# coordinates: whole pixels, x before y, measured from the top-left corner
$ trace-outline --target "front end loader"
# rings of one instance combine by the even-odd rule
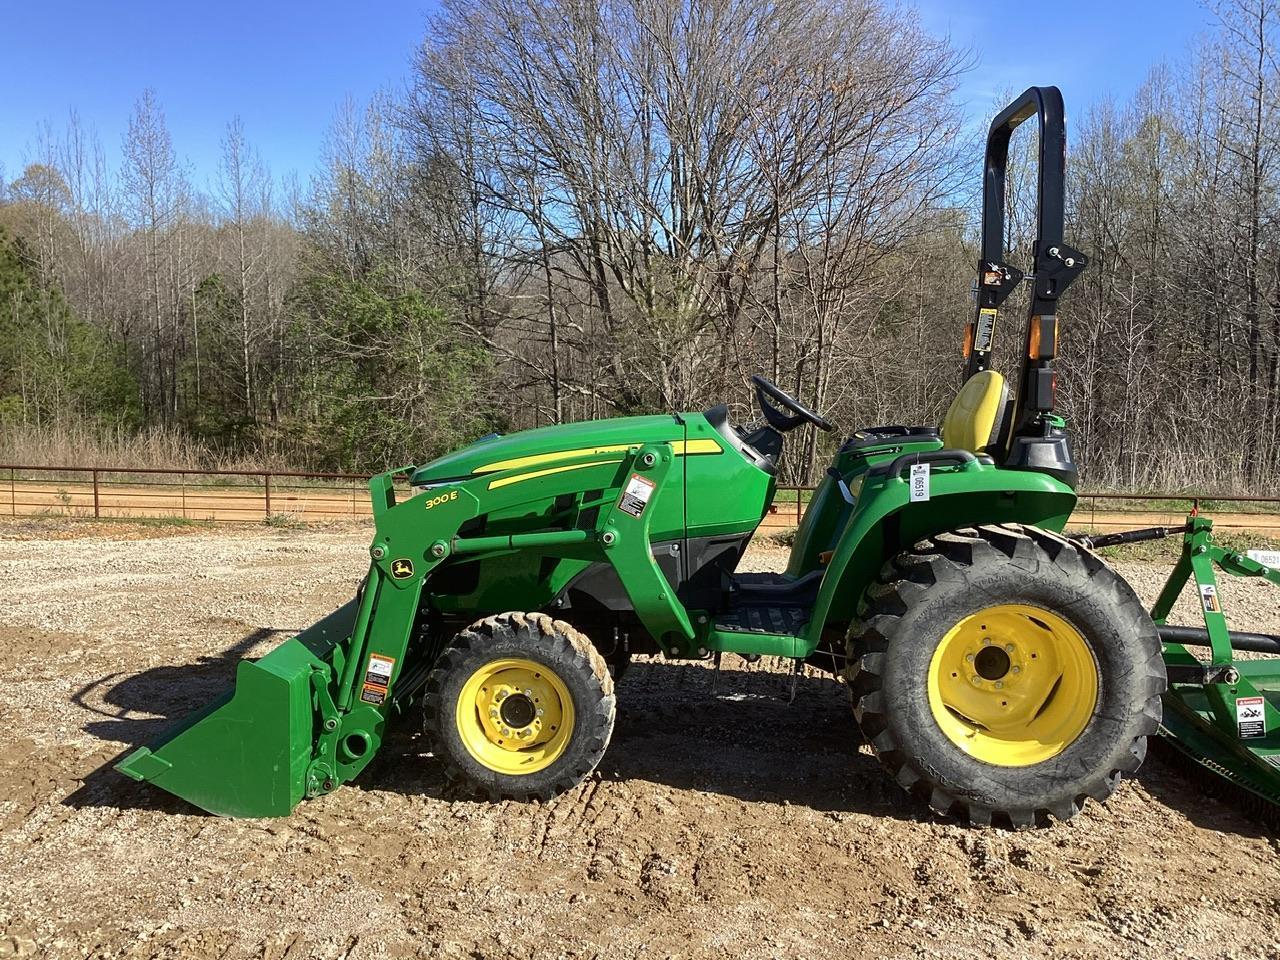
[[[840,446],[797,531],[786,572],[743,574],[737,565],[771,503],[786,436],[799,427],[831,431],[831,423],[771,382],[754,377],[761,421],[734,425],[727,408],[569,424],[489,437],[428,464],[373,477],[374,529],[368,574],[353,601],[256,662],[240,663],[233,691],[159,740],[124,757],[118,768],[221,815],[277,816],[358,776],[378,751],[388,727],[407,714],[421,718],[435,758],[458,783],[492,798],[548,799],[589,775],[609,745],[615,713],[615,687],[632,655],[715,660],[723,653],[778,656],[832,670],[847,681],[857,722],[888,772],[903,788],[942,812],[977,822],[1021,826],[1075,815],[1087,797],[1104,798],[1143,761],[1146,737],[1157,729],[1166,681],[1157,629],[1129,587],[1094,552],[1060,535],[1077,499],[1066,425],[1055,413],[1056,303],[1086,262],[1062,241],[1064,123],[1060,93],[1032,87],[994,121],[988,141],[977,313],[966,337],[966,379],[941,427],[893,426],[857,430]],[[1040,127],[1039,225],[1033,273],[1025,277],[1004,260],[1004,174],[1011,131],[1033,117]],[[1001,305],[1024,279],[1031,293],[1017,389],[988,367]],[[413,495],[398,499],[393,479],[407,471]]]

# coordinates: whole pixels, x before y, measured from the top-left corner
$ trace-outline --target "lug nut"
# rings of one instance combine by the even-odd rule
[[[1004,649],[1007,652],[1012,653],[1014,650],[1014,645],[1010,643],[1009,644],[1005,644]]]

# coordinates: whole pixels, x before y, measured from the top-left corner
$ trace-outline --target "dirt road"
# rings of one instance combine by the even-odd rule
[[[207,476],[166,476],[146,484],[103,477],[97,487],[80,473],[54,481],[30,479],[9,480],[0,476],[0,518],[42,517],[117,518],[182,518],[187,520],[250,523],[270,517],[308,523],[342,521],[372,516],[367,487],[358,481],[316,481],[274,476],[269,490],[262,478],[242,477],[234,484],[218,482]],[[1067,524],[1073,530],[1106,532],[1152,526],[1175,526],[1185,521],[1184,507],[1151,506],[1146,509],[1110,509],[1107,502],[1084,496]],[[1217,530],[1245,531],[1280,539],[1280,510],[1262,512],[1212,511]],[[780,499],[763,518],[762,527],[776,532],[795,527],[802,515],[794,499]]]
[[[221,689],[237,657],[258,653],[347,598],[361,573],[368,533],[361,527],[337,531],[183,530],[43,523],[0,525],[0,570],[5,615],[0,630],[0,956],[172,958],[443,957],[814,957],[1280,957],[1280,845],[1274,837],[1186,785],[1177,772],[1150,760],[1137,780],[1069,824],[1027,833],[957,827],[906,800],[857,744],[842,687],[827,678],[806,677],[792,707],[778,666],[731,664],[713,693],[711,672],[700,665],[637,664],[620,684],[616,734],[597,777],[549,805],[489,804],[451,797],[413,729],[402,729],[360,780],[277,821],[222,821],[113,773],[106,764]],[[1242,629],[1280,630],[1276,596],[1227,583],[1223,599]],[[1149,599],[1163,571],[1137,563],[1122,570]],[[759,569],[779,563],[781,553],[761,550],[750,559]]]

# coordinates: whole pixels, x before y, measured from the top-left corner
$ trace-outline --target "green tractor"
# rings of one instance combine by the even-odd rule
[[[1144,759],[1147,737],[1158,729],[1166,677],[1158,631],[1131,588],[1092,551],[1060,534],[1076,503],[1074,468],[1062,420],[1054,414],[1055,305],[1087,261],[1062,242],[1064,127],[1061,95],[1050,87],[1029,89],[994,121],[988,143],[977,315],[966,336],[967,377],[940,427],[890,426],[858,430],[839,447],[799,526],[784,574],[741,574],[736,567],[771,504],[785,440],[798,427],[832,430],[827,420],[764,378],[753,377],[763,421],[733,424],[726,408],[570,424],[489,437],[409,472],[414,495],[397,502],[393,471],[371,479],[375,529],[368,575],[354,600],[257,661],[240,663],[234,689],[157,741],[126,756],[118,768],[219,815],[275,817],[358,776],[376,755],[390,724],[406,714],[422,716],[433,753],[452,778],[491,798],[549,799],[590,775],[609,745],[615,714],[615,683],[634,654],[717,660],[722,653],[783,657],[846,677],[857,724],[892,778],[938,811],[974,822],[1020,826],[1075,816],[1086,798],[1105,799]],[[1003,262],[1004,183],[1010,133],[1033,116],[1040,126],[1039,219],[1033,278]],[[1024,279],[1030,283],[1030,312],[1016,393],[988,366],[1000,305]]]

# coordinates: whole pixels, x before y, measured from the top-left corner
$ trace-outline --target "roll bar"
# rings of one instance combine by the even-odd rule
[[[978,263],[978,293],[975,319],[968,332],[966,378],[988,368],[1000,306],[1025,278],[1032,284],[1016,413],[1006,444],[1018,436],[1040,431],[1040,425],[1055,407],[1052,362],[1056,354],[1056,304],[1059,297],[1086,266],[1088,258],[1063,242],[1064,217],[1065,125],[1063,98],[1057,86],[1030,87],[992,120],[985,155],[981,257]],[[1037,229],[1031,274],[1026,274],[1006,262],[1005,233],[1006,182],[1010,139],[1015,129],[1032,117],[1038,118],[1040,131],[1037,197]]]

